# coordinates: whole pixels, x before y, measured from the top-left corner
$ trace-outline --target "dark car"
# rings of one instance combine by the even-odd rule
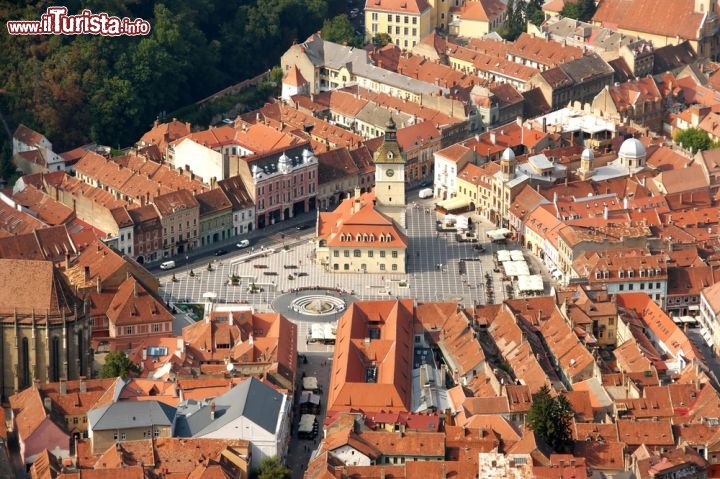
[[[214,255],[217,256],[221,256],[227,254],[227,251],[223,249],[219,249],[215,251]]]
[[[298,225],[294,228],[299,231],[304,230],[309,228],[309,225],[305,224],[301,224],[303,225]]]

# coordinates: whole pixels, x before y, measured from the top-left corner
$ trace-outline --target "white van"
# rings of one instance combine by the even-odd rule
[[[425,198],[429,198],[433,196],[433,189],[429,188],[424,188],[426,189],[421,189],[418,194],[419,198],[423,199]]]
[[[172,269],[176,267],[176,265],[175,261],[171,261],[173,260],[169,261],[166,261],[160,264],[160,269],[165,270],[167,270]]]

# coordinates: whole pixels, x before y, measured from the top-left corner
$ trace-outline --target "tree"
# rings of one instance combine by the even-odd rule
[[[139,374],[142,372],[141,368],[130,360],[124,352],[120,351],[115,351],[107,354],[103,365],[99,373],[100,378],[114,378],[120,376],[126,376],[130,373]]]
[[[290,479],[292,475],[292,471],[285,466],[277,457],[273,456],[274,457],[266,457],[254,472],[254,477],[258,479]]]
[[[373,36],[371,41],[373,45],[375,45],[379,47],[383,47],[390,43],[392,43],[392,40],[388,33],[382,32],[380,32]]]
[[[514,41],[526,30],[526,23],[524,15],[524,2],[521,0],[508,0],[506,10],[506,15],[505,20],[502,26],[496,32],[503,38],[509,41]]]
[[[543,0],[529,0],[525,8],[525,17],[526,21],[531,23],[539,27],[544,21],[544,13],[542,9]]]
[[[594,0],[577,0],[574,2],[570,2],[566,3],[561,11],[562,16],[579,20],[585,22],[590,21],[594,15],[596,10],[596,6]]]
[[[561,451],[564,447],[572,439],[571,428],[573,414],[572,409],[567,399],[564,395],[559,395],[551,398],[549,386],[545,385],[533,395],[533,401],[530,409],[528,413],[528,422],[530,429],[547,443],[551,447],[556,451]]]
[[[355,33],[354,28],[347,15],[341,14],[323,22],[322,37],[324,40],[340,44],[346,44],[349,46],[358,47],[362,47],[362,39]]]
[[[675,134],[674,141],[682,144],[684,148],[691,149],[695,152],[709,149],[713,146],[706,132],[697,128],[691,128],[679,131]]]

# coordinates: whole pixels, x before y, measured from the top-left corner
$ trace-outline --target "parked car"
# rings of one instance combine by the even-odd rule
[[[172,269],[176,267],[176,265],[175,261],[169,260],[171,261],[166,261],[160,264],[160,269],[165,270],[167,270]]]
[[[295,227],[297,231],[308,229],[309,227],[309,225],[305,224],[300,224],[302,225],[298,225]]]
[[[217,256],[221,256],[227,254],[227,251],[223,249],[219,249],[215,251],[214,255]]]
[[[236,244],[236,247],[240,249],[248,247],[250,244],[249,240],[245,239],[243,240],[242,240]]]

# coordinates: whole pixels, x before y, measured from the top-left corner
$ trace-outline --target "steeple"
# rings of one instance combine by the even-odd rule
[[[515,178],[516,170],[516,160],[515,155],[512,149],[507,147],[502,154],[500,163],[501,169],[502,178],[505,182],[511,180]]]

